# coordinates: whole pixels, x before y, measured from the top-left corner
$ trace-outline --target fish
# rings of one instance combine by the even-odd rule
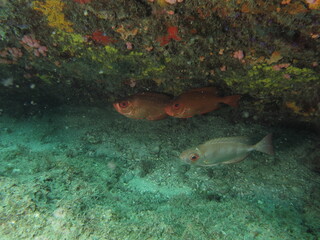
[[[275,154],[274,153],[272,142],[272,134],[268,134],[264,138],[254,145],[249,144],[249,138],[243,137],[232,137],[218,138],[210,140],[196,147],[191,148],[182,152],[180,155],[180,159],[184,162],[188,164],[199,166],[208,167],[217,165],[222,164],[228,164],[235,163],[239,162],[243,160],[253,151],[257,151],[271,155]]]
[[[220,103],[224,103],[233,107],[238,107],[238,102],[242,95],[236,95],[223,97],[219,97],[216,88],[212,87],[206,87],[204,88],[193,89],[181,94],[165,107],[165,112],[170,116],[177,118],[189,118],[194,116],[204,114],[216,110],[220,108]]]
[[[142,92],[114,102],[113,105],[117,112],[129,118],[138,119],[145,119],[153,121],[154,120],[160,120],[165,118],[168,116],[164,110],[165,106],[171,101],[171,97],[167,95],[161,93],[149,92]]]

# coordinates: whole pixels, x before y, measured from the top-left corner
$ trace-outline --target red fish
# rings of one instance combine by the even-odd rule
[[[143,92],[131,96],[119,101],[113,103],[114,108],[121,114],[129,118],[137,119],[158,120],[166,118],[168,116],[164,110],[165,106],[170,102],[171,98],[164,94],[149,92]]]
[[[189,118],[195,115],[204,114],[215,110],[219,108],[221,103],[229,105],[233,107],[238,107],[238,102],[241,96],[237,95],[222,97],[217,96],[217,90],[213,87],[206,87],[204,88],[192,89],[182,94],[165,107],[165,112],[169,115],[173,117],[180,118]]]

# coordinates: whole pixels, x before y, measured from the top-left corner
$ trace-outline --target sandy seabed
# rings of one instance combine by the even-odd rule
[[[120,240],[167,239],[202,240],[279,239],[283,240],[320,239],[320,175],[312,170],[313,158],[320,139],[315,133],[295,129],[271,128],[257,124],[229,121],[228,118],[214,113],[185,120],[170,118],[160,121],[144,121],[125,118],[110,108],[73,107],[69,106],[53,110],[40,117],[24,118],[17,119],[4,115],[0,116],[0,239],[5,240],[17,239],[52,240],[59,239]],[[195,146],[213,138],[232,136],[251,136],[256,143],[269,132],[273,132],[274,157],[255,151],[245,160],[240,163],[208,168],[185,165],[177,158],[180,152],[190,147]]]

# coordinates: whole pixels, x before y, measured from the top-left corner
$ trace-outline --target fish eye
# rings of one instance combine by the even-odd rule
[[[123,101],[119,103],[119,106],[122,108],[126,108],[128,106],[128,102],[127,101]]]
[[[197,161],[200,157],[198,154],[193,153],[189,155],[189,159],[193,162]]]
[[[180,104],[178,103],[176,103],[173,105],[174,109],[179,109],[180,108]]]

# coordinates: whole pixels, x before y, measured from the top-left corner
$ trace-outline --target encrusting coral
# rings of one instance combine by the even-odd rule
[[[59,0],[46,0],[45,3],[40,2],[38,1],[34,1],[33,4],[33,8],[34,10],[42,12],[43,14],[47,16],[48,24],[51,27],[68,32],[73,32],[72,23],[69,21],[65,19],[65,14],[64,16],[63,10],[66,4]]]

